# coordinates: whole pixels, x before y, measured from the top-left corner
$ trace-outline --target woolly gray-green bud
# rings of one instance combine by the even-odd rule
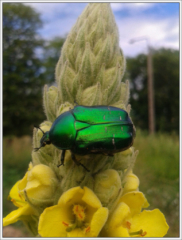
[[[119,46],[119,42],[118,31],[110,5],[107,3],[90,3],[86,8],[73,27],[66,40],[62,49],[61,55],[56,68],[56,79],[60,93],[60,97],[63,102],[68,101],[72,103],[76,100],[81,105],[111,105],[120,104],[125,108],[128,101],[128,84],[121,84],[121,79],[124,73],[125,67],[125,61]],[[126,92],[123,91],[125,88]]]

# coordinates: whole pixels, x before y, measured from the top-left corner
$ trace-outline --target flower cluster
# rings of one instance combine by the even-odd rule
[[[32,222],[38,226],[38,232],[41,237],[95,237],[99,236],[106,237],[162,237],[167,233],[168,227],[163,214],[157,209],[151,211],[147,210],[142,211],[143,208],[147,208],[149,205],[143,193],[138,190],[139,182],[138,177],[131,172],[127,176],[123,193],[118,199],[114,207],[109,211],[108,207],[103,207],[101,202],[94,192],[87,187],[83,187],[83,189],[79,186],[70,189],[63,193],[58,200],[57,204],[46,207],[43,211],[37,211],[31,202],[25,201],[25,196],[30,194],[31,198],[35,201],[45,200],[52,195],[52,189],[54,192],[54,175],[51,169],[44,165],[39,165],[33,167],[30,165],[29,169],[24,178],[16,183],[10,192],[11,201],[19,208],[12,212],[3,219],[3,225],[5,226],[19,220]],[[108,173],[108,177],[112,177],[111,180],[116,180],[117,172],[111,169]],[[107,180],[102,182],[106,189],[110,189],[110,187],[114,185]],[[45,181],[45,176],[53,181]],[[40,175],[37,175],[37,170],[40,171]],[[24,190],[21,189],[24,184]]]
[[[70,151],[66,151],[64,166],[57,167],[60,162],[61,151],[51,144],[32,152],[32,161],[24,178],[16,183],[10,191],[9,198],[17,208],[3,219],[3,227],[19,220],[23,221],[35,236],[46,237],[162,237],[168,232],[168,226],[164,216],[158,209],[152,210],[145,210],[149,205],[143,193],[139,191],[139,179],[132,171],[138,152],[132,147],[113,156],[107,156],[99,154],[91,154],[75,157],[91,171],[87,172],[82,166],[77,166],[72,160]],[[45,87],[43,99],[45,113],[48,119],[39,126],[45,132],[51,128],[52,124],[59,115],[74,107],[74,100],[80,105],[90,106],[95,105],[106,105],[118,107],[130,113],[130,107],[128,103],[129,93],[129,83],[121,81],[125,68],[125,61],[119,46],[119,40],[117,28],[109,3],[89,3],[69,34],[62,49],[60,58],[56,67],[56,75],[57,87]],[[38,149],[43,133],[39,130],[34,130],[33,137],[33,147]]]

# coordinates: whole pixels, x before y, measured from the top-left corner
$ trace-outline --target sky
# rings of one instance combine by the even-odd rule
[[[149,2],[145,1],[140,3],[132,2],[125,2],[111,3],[111,5],[119,31],[120,39],[120,44],[125,56],[133,57],[141,53],[147,53],[147,41],[140,39],[148,39],[148,43],[152,47],[156,49],[163,47],[177,49],[179,49],[179,9],[180,7],[178,2]],[[55,3],[45,2],[37,2],[35,3],[25,3],[31,6],[41,14],[41,19],[43,20],[44,26],[39,32],[42,37],[48,40],[50,40],[56,36],[63,37],[67,35],[79,16],[82,12],[88,3],[73,3],[68,2],[64,3],[59,2]],[[131,44],[130,39],[138,39],[135,43]]]

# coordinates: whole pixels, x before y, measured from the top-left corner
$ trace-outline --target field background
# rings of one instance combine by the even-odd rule
[[[149,209],[159,208],[164,214],[170,227],[166,237],[179,237],[179,139],[177,135],[162,134],[148,135],[147,133],[137,130],[137,136],[134,143],[134,147],[140,151],[134,168],[134,173],[140,178],[140,189],[146,196],[150,205]],[[17,181],[23,177],[31,160],[31,156],[32,146],[31,139],[28,135],[20,138],[12,137],[4,138],[3,143],[3,216],[5,216],[11,211],[16,208],[11,202],[7,200],[10,189],[15,183]],[[31,236],[21,222],[18,222],[12,225],[16,229],[21,230],[21,236]],[[12,236],[16,236],[14,232]]]

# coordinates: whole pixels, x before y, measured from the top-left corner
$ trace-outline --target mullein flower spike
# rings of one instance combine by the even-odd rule
[[[24,178],[16,183],[10,192],[10,199],[18,209],[12,212],[3,219],[4,226],[20,220],[28,222],[29,227],[36,236],[43,237],[95,237],[99,236],[108,237],[161,237],[167,233],[168,226],[163,215],[158,209],[151,211],[141,210],[147,207],[148,203],[143,193],[139,192],[139,180],[132,171],[138,152],[132,147],[113,156],[106,156],[99,154],[91,154],[75,157],[91,171],[87,172],[82,166],[77,166],[72,160],[70,152],[66,150],[64,165],[59,167],[61,151],[51,144],[32,152],[32,161]],[[57,86],[44,86],[43,105],[47,120],[40,124],[41,129],[34,129],[33,136],[33,149],[40,148],[40,140],[44,132],[48,132],[56,118],[62,113],[74,108],[75,101],[80,105],[90,106],[97,105],[108,105],[118,107],[130,113],[131,107],[128,103],[129,97],[129,81],[121,82],[125,71],[125,60],[119,45],[119,34],[111,8],[109,3],[89,3],[68,35],[61,51],[61,55],[57,64],[55,74]]]

